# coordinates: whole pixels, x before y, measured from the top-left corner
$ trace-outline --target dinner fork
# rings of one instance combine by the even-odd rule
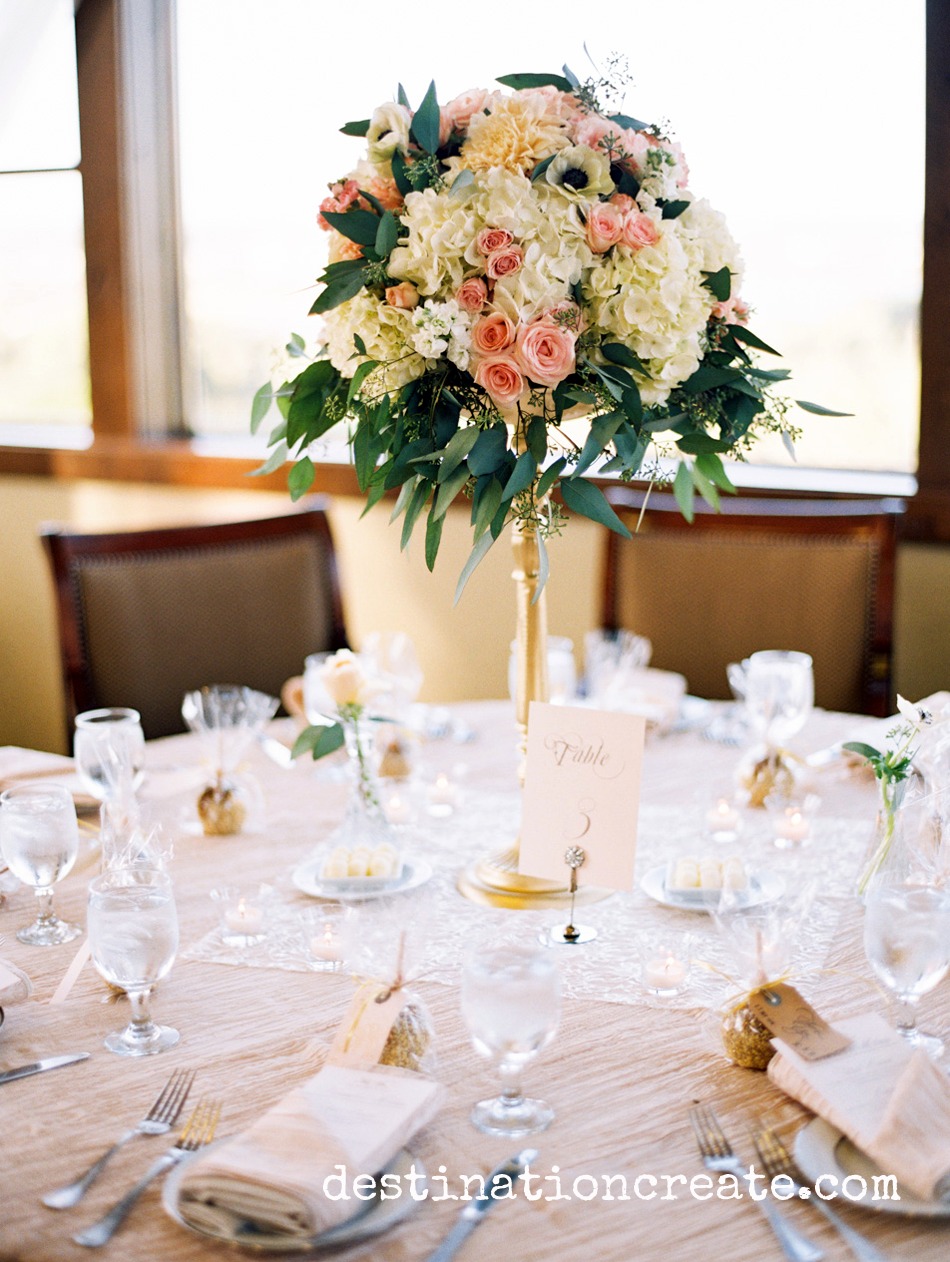
[[[810,1195],[810,1189],[787,1148],[773,1128],[763,1127],[755,1133],[753,1141],[761,1163],[770,1181],[780,1175],[787,1177],[797,1194],[807,1188],[804,1199],[833,1225],[849,1246],[854,1255],[863,1262],[887,1262],[886,1256],[861,1234],[841,1219],[824,1200]]]
[[[82,1232],[72,1237],[75,1243],[89,1247],[99,1247],[107,1243],[124,1221],[144,1190],[155,1178],[175,1165],[187,1154],[212,1141],[221,1111],[221,1104],[215,1101],[201,1099],[190,1115],[175,1144],[169,1149],[148,1169],[143,1177],[100,1219]]]
[[[167,1133],[177,1122],[193,1084],[195,1072],[176,1069],[168,1079],[145,1116],[131,1129],[127,1131],[83,1174],[72,1183],[46,1194],[42,1199],[46,1206],[56,1209],[68,1208],[77,1204],[114,1154],[125,1144],[138,1135],[158,1135]]]
[[[703,1162],[708,1169],[730,1173],[752,1186],[751,1172],[743,1166],[725,1135],[713,1110],[709,1106],[697,1105],[690,1110],[690,1118]],[[760,1199],[753,1198],[753,1202],[766,1217],[786,1257],[791,1262],[820,1262],[824,1255],[822,1250],[790,1224],[767,1195]]]

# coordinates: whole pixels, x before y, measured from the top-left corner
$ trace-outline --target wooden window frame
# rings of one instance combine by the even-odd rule
[[[181,397],[180,294],[172,36],[175,0],[76,0],[76,31],[84,200],[93,432],[88,446],[0,446],[0,473],[150,482],[185,486],[285,490],[284,471],[249,479],[259,460],[226,452],[227,443],[188,438]],[[950,11],[944,0],[926,0],[926,147],[919,462],[917,479],[902,474],[740,467],[743,493],[830,496],[891,494],[909,497],[906,533],[916,539],[950,542],[950,358],[943,347],[950,316]],[[330,461],[318,465],[316,489],[339,496],[359,493],[351,466]],[[134,21],[150,24],[155,58],[145,67],[129,50]],[[149,172],[131,179],[122,157],[131,144],[155,146]],[[150,111],[168,120],[160,136],[146,122]]]

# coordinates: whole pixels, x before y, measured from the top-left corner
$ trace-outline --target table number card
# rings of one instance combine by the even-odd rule
[[[628,891],[633,887],[642,762],[646,723],[642,716],[533,702],[530,706],[519,865],[520,873],[564,883],[569,874],[564,852],[572,846],[583,847],[586,859],[577,872],[578,883]]]

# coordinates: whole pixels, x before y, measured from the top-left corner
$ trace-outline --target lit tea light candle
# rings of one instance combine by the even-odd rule
[[[725,797],[720,797],[706,813],[707,828],[715,840],[733,841],[741,829],[742,822],[740,814],[731,801]]]
[[[430,806],[430,813],[445,815],[450,814],[454,808],[456,800],[456,788],[445,773],[439,772],[435,781],[428,789],[428,795]]]
[[[260,934],[263,923],[263,911],[248,902],[241,896],[235,906],[226,909],[224,915],[225,923],[230,931],[248,936]]]
[[[643,983],[649,989],[660,992],[672,992],[680,989],[685,985],[687,971],[685,964],[670,953],[666,952],[647,962],[643,970]]]
[[[327,923],[321,932],[313,936],[310,942],[310,951],[313,959],[335,964],[341,963],[343,957],[342,944],[339,934],[333,924]]]
[[[385,805],[385,814],[389,823],[395,825],[408,824],[411,819],[411,811],[410,804],[398,794],[392,794]]]
[[[775,829],[777,845],[787,845],[800,844],[808,840],[810,833],[809,823],[801,806],[790,805],[777,817]]]

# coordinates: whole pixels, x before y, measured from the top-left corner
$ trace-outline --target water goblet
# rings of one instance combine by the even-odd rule
[[[919,882],[904,872],[885,872],[872,880],[866,895],[864,934],[865,952],[875,974],[894,995],[898,1006],[897,1031],[913,1047],[922,1047],[937,1059],[942,1055],[945,1046],[939,1037],[921,1032],[917,1025],[916,1009],[921,996],[934,989],[950,969],[950,894],[940,886]]]
[[[53,912],[53,885],[64,877],[72,868],[78,854],[78,824],[72,796],[64,785],[25,784],[11,788],[0,794],[0,850],[13,875],[34,889],[39,902],[39,911],[34,923],[17,931],[16,938],[31,945],[50,946],[70,941],[82,932],[80,927],[60,920]]]
[[[753,653],[744,664],[745,705],[751,725],[760,738],[771,748],[782,746],[803,727],[813,706],[814,686],[812,657],[805,653],[781,650],[768,650]]]
[[[550,952],[516,947],[503,947],[472,951],[463,967],[461,990],[461,1012],[478,1053],[496,1062],[502,1083],[501,1095],[477,1103],[470,1116],[474,1127],[485,1133],[513,1138],[545,1130],[554,1118],[554,1110],[544,1101],[523,1096],[520,1079],[524,1068],[553,1037],[558,1024],[560,1008],[560,985],[557,967]]]
[[[127,992],[131,1006],[131,1022],[122,1030],[109,1034],[103,1042],[110,1051],[130,1057],[157,1054],[178,1043],[180,1035],[176,1029],[156,1024],[151,1017],[148,1004],[151,988],[169,972],[178,949],[178,922],[171,881],[166,872],[153,868],[126,867],[110,869],[90,882],[87,927],[93,964],[106,982]]]
[[[129,798],[141,780],[145,757],[145,743],[139,712],[126,707],[111,707],[87,711],[77,715],[75,722],[74,754],[77,771],[85,787],[91,795],[102,802],[120,796]]]

